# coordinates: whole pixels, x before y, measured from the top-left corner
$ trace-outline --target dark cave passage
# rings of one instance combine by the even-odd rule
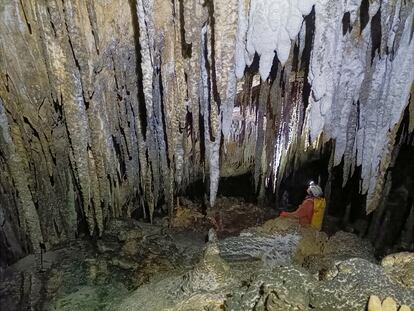
[[[231,197],[238,197],[243,198],[244,201],[248,202],[255,203],[257,199],[256,194],[254,190],[253,177],[252,173],[246,173],[246,174],[235,176],[228,177],[224,177],[220,178],[219,186],[218,191],[218,196]]]

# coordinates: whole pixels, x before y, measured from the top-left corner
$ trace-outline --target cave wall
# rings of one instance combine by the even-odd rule
[[[150,220],[159,200],[166,201],[170,214],[174,206],[174,196],[195,180],[203,179],[208,184],[210,205],[214,205],[220,177],[252,173],[258,198],[263,199],[267,190],[277,192],[284,175],[298,167],[329,141],[335,143],[329,168],[343,160],[345,176],[350,176],[357,165],[362,167],[361,193],[367,193],[367,212],[375,210],[384,184],[384,173],[390,163],[397,129],[413,88],[413,3],[409,1],[259,0],[177,0],[173,1],[157,0],[3,0],[0,5],[0,214],[2,226],[0,231],[1,263],[8,263],[28,252],[38,252],[42,244],[49,246],[74,238],[81,232],[100,235],[109,218],[131,215],[138,207]],[[411,114],[410,130],[414,127]]]
[[[138,147],[142,140],[138,115],[138,85],[135,71],[137,55],[131,7],[123,1],[3,1],[0,8],[1,58],[2,83],[0,87],[1,153],[2,214],[9,229],[3,233],[5,246],[14,252],[13,238],[21,242],[25,251],[38,251],[41,243],[53,244],[75,237],[81,226],[87,225],[90,232],[102,232],[105,219],[126,213],[122,208],[139,192],[140,174]]]

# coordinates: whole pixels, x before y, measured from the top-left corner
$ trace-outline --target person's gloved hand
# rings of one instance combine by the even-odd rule
[[[371,295],[369,299],[368,306],[368,311],[411,311],[410,307],[406,305],[401,305],[399,309],[397,308],[397,304],[396,302],[393,298],[389,297],[385,298],[382,303],[379,297],[374,295]]]

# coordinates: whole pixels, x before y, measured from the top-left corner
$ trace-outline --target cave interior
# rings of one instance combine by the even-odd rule
[[[414,310],[414,4],[411,0],[6,0],[0,0],[0,310],[184,310],[379,310]],[[311,180],[321,187],[326,204],[321,231],[300,225],[295,219],[280,217],[281,213],[294,211],[305,201]],[[345,282],[351,284],[359,290],[346,289]]]

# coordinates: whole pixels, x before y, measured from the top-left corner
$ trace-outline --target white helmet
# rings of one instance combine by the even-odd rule
[[[323,191],[322,191],[321,187],[315,184],[311,184],[308,189],[308,193],[313,196],[316,197],[321,197],[323,195]]]

